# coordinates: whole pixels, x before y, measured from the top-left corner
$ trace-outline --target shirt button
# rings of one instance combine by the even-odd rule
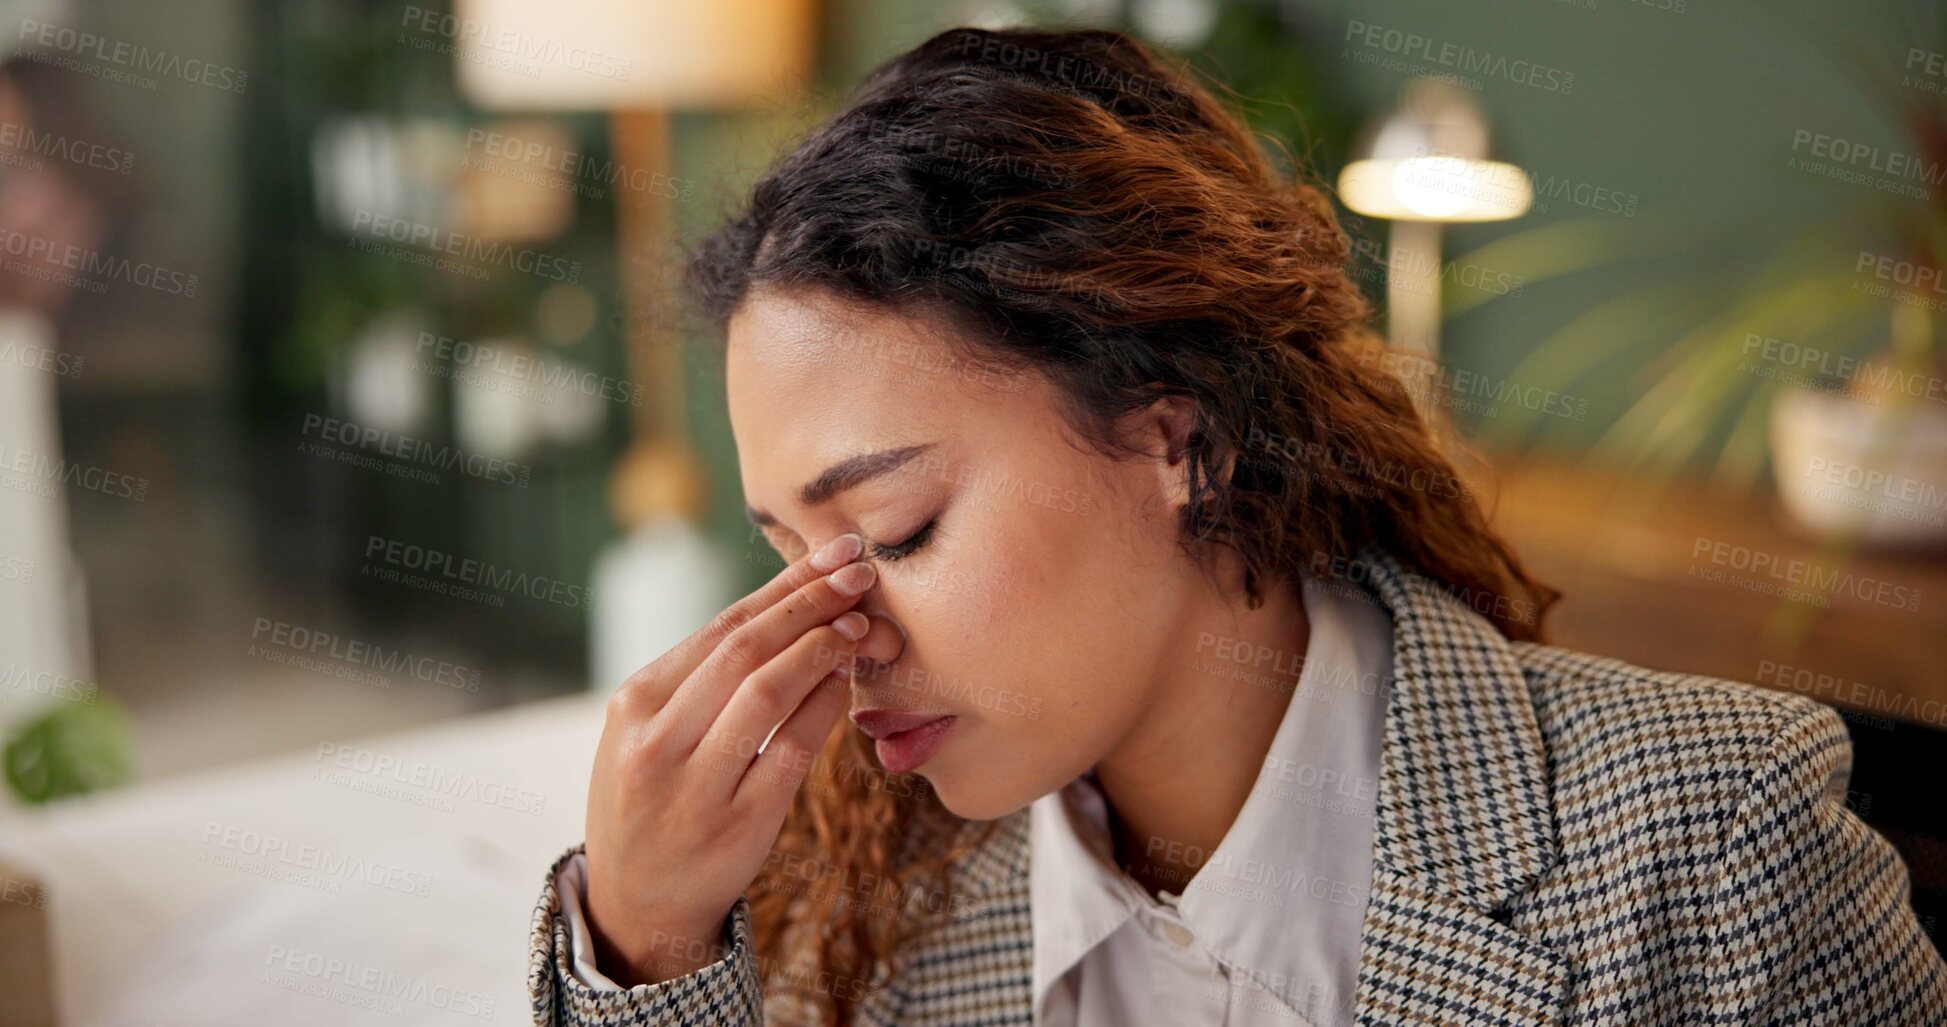
[[[1180,948],[1187,948],[1195,940],[1192,932],[1181,925],[1174,923],[1166,923],[1164,926],[1165,932],[1170,940]]]

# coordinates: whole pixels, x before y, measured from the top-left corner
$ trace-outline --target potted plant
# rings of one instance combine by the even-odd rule
[[[1894,59],[1853,65],[1877,111],[1899,113],[1900,141],[1871,147],[1802,130],[1792,140],[1791,170],[1830,179],[1851,197],[1824,225],[1792,230],[1792,240],[1752,268],[1725,261],[1710,273],[1638,288],[1596,306],[1546,338],[1508,374],[1511,381],[1566,390],[1594,376],[1638,369],[1647,381],[1639,396],[1590,447],[1589,457],[1636,471],[1668,471],[1702,457],[1713,462],[1713,479],[1733,487],[1753,487],[1768,468],[1784,509],[1800,528],[1835,547],[1947,547],[1947,340],[1940,329],[1947,291],[1947,69],[1913,72],[1898,60],[1947,63],[1947,38],[1935,47],[1884,47]],[[1528,282],[1636,259],[1666,263],[1668,255],[1704,241],[1663,237],[1639,223],[1609,216],[1553,223],[1503,237],[1456,259],[1484,266],[1523,268]],[[1543,424],[1533,411],[1516,411],[1481,429],[1484,440],[1517,446]],[[1450,292],[1444,313],[1450,319],[1497,298],[1492,292]]]

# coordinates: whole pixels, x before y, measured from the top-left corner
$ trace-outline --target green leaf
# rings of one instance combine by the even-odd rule
[[[17,729],[7,743],[4,756],[8,784],[23,801],[38,804],[123,783],[130,778],[130,740],[125,716],[121,708],[97,691],[91,693],[89,702],[64,702],[28,720]]]

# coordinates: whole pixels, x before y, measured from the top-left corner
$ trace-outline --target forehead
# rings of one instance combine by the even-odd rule
[[[781,513],[792,504],[795,491],[833,462],[862,452],[938,440],[946,444],[993,417],[991,389],[981,388],[959,351],[947,344],[944,323],[849,301],[815,290],[759,289],[753,291],[728,324],[725,371],[728,409],[747,499],[751,504]]]

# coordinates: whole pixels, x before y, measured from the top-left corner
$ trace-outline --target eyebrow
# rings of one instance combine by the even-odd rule
[[[919,444],[859,454],[833,464],[801,489],[799,498],[802,504],[808,506],[820,505],[843,492],[898,469],[937,443],[928,442]],[[767,511],[746,505],[746,513],[749,520],[758,527],[768,527],[777,524],[776,518]]]

